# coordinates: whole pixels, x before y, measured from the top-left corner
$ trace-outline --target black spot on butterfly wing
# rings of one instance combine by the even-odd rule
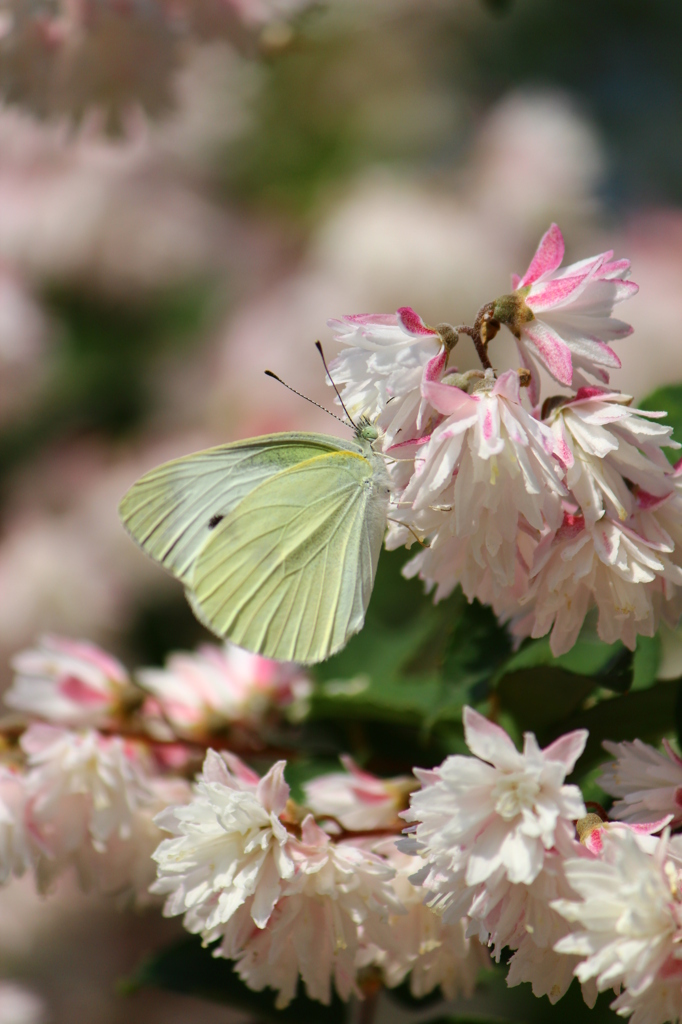
[[[208,524],[209,529],[214,529],[224,518],[224,516],[220,514],[215,514],[217,515],[212,516]]]

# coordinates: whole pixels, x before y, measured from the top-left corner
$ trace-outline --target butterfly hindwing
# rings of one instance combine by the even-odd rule
[[[215,447],[168,462],[150,471],[133,485],[121,501],[119,510],[123,523],[134,539],[148,554],[186,584],[191,585],[193,567],[198,553],[215,528],[248,493],[269,478],[296,464],[321,454],[342,449],[357,450],[357,446],[323,434],[301,433],[281,433]]]
[[[388,484],[381,460],[370,449],[366,455],[339,449],[310,458],[266,480],[247,494],[214,530],[197,557],[191,584],[191,602],[201,618],[213,631],[267,657],[308,663],[322,660],[344,645],[349,636],[361,629],[372,588],[386,522]]]

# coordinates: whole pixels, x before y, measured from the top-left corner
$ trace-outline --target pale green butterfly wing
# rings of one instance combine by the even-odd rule
[[[368,448],[365,455],[347,451],[317,456],[271,477],[248,494],[217,527],[197,557],[189,598],[201,620],[217,633],[250,650],[275,659],[311,663],[323,660],[339,649],[362,627],[373,584],[386,523],[389,486],[382,459]]]
[[[211,533],[213,526],[236,506],[246,494],[265,480],[297,463],[323,453],[344,449],[359,451],[357,443],[344,441],[327,435],[310,433],[280,433],[215,447],[167,462],[148,472],[130,488],[119,505],[119,512],[124,525],[134,539],[149,555],[186,584],[191,584],[192,569],[198,552]]]

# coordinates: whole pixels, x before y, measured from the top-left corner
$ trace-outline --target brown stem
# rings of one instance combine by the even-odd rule
[[[455,332],[466,334],[472,339],[481,363],[484,369],[494,369],[487,353],[487,341],[492,338],[499,328],[499,324],[492,316],[493,303],[489,303],[481,307],[478,312],[473,326],[459,325],[455,328]]]
[[[380,988],[376,988],[366,992],[364,1001],[360,1004],[360,1008],[358,1024],[373,1024],[378,1007]]]

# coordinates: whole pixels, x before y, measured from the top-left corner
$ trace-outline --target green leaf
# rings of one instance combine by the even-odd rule
[[[519,729],[542,733],[555,723],[562,722],[569,716],[578,712],[584,701],[594,689],[596,684],[593,677],[580,675],[547,665],[521,670],[504,676],[498,685],[497,691],[500,709],[512,715]]]
[[[513,5],[513,0],[483,0],[485,6],[493,13],[497,15],[503,15],[509,12]]]
[[[639,738],[651,742],[658,742],[661,737],[672,734],[675,727],[675,711],[679,683],[666,681],[642,690],[603,700],[587,710],[579,712],[549,730],[548,739],[577,728],[587,728],[590,734],[585,751],[579,762],[581,774],[607,758],[601,746],[603,739],[618,741]]]
[[[454,683],[464,691],[470,691],[478,684],[491,679],[500,665],[508,659],[511,651],[511,639],[505,628],[500,626],[492,610],[474,600],[470,605],[459,591],[451,600],[452,610],[448,617],[451,623],[442,669],[444,678]]]
[[[372,719],[410,724],[417,728],[430,729],[439,722],[460,722],[463,704],[475,700],[474,689],[487,683],[511,649],[507,631],[499,625],[491,610],[475,602],[469,605],[460,590],[435,607],[418,581],[404,579],[400,571],[406,559],[406,552],[382,553],[375,588],[364,629],[337,655],[318,667],[316,671],[318,682],[311,706],[311,716],[316,719],[337,717]]]
[[[633,660],[633,674],[632,691],[647,689],[655,683],[661,658],[661,643],[658,634],[653,637],[638,636],[635,654]]]
[[[682,384],[660,387],[639,403],[640,408],[649,411],[666,411],[668,415],[664,422],[673,428],[673,439],[682,443]],[[678,449],[665,448],[664,450],[670,462],[675,463],[678,459],[680,454]]]
[[[231,962],[212,956],[210,951],[202,947],[198,937],[189,937],[164,950],[141,965],[131,979],[127,980],[122,987],[124,992],[131,993],[142,988],[153,987],[219,1002],[252,1015],[258,1021],[285,1024],[345,1024],[348,1007],[335,995],[329,1007],[300,995],[284,1009],[275,1009],[275,994],[270,990],[255,992],[245,986],[233,970]]]
[[[551,653],[549,636],[527,642],[505,664],[497,677],[525,668],[535,667],[539,665],[551,665],[579,675],[594,675],[605,672],[612,661],[623,649],[622,643],[607,644],[600,640],[594,632],[586,630],[579,637],[575,645],[566,654],[556,657]]]

